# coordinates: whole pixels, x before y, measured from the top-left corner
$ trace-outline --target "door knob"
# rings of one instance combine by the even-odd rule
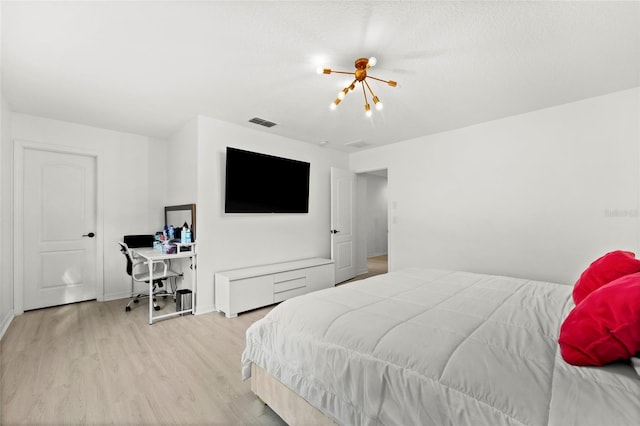
[[[90,233],[82,235],[83,237],[87,237],[92,238],[96,235],[92,232],[90,232]]]
[[[341,231],[337,230],[331,230],[330,233],[335,234],[339,233]]]

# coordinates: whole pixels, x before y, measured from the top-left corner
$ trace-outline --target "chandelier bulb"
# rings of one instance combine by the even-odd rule
[[[371,117],[372,113],[371,109],[369,103],[365,104],[365,113],[367,117]]]
[[[377,59],[374,57],[370,57],[368,61],[368,66],[371,67],[376,65],[377,63]]]
[[[342,100],[345,97],[349,90],[348,87],[340,91],[338,95],[338,99]]]
[[[382,103],[377,96],[373,96],[373,101],[375,105],[376,109],[377,110],[379,111],[383,109],[383,105]]]

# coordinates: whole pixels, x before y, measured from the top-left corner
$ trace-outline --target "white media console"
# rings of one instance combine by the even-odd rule
[[[224,313],[227,318],[237,317],[238,313],[280,302],[292,297],[335,286],[335,270],[333,260],[321,258],[311,258],[294,261],[239,269],[224,271],[215,273],[215,302],[218,311]]]

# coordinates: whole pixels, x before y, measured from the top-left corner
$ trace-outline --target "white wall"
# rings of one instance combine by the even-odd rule
[[[197,202],[198,262],[198,311],[206,311],[207,300],[214,308],[213,291],[213,276],[216,271],[313,257],[330,257],[330,166],[348,168],[347,154],[204,117],[198,117],[198,198]],[[309,214],[224,214],[224,178],[225,150],[227,146],[310,162],[310,193]]]
[[[14,316],[13,303],[13,268],[12,235],[13,230],[11,224],[12,213],[11,209],[12,195],[12,171],[11,160],[12,156],[11,139],[11,112],[8,105],[0,92],[0,229],[2,229],[2,238],[0,238],[0,339],[4,334]]]
[[[130,290],[130,280],[125,271],[125,260],[119,250],[117,243],[126,234],[152,233],[162,228],[163,222],[163,208],[166,200],[164,196],[168,175],[165,167],[167,142],[142,136],[21,114],[12,114],[12,135],[13,139],[89,150],[98,154],[103,173],[103,193],[102,207],[103,227],[95,232],[103,232],[104,256],[104,300],[128,297]]]
[[[0,239],[0,340],[14,317],[13,304],[13,275],[10,231],[11,223],[11,202],[12,198],[11,187],[11,152],[10,148],[11,132],[10,109],[4,98],[1,86],[0,89],[0,229],[4,230],[3,235]],[[2,67],[2,57],[0,53],[0,75]],[[2,13],[2,6],[0,2],[0,18]]]
[[[150,223],[153,227],[149,232],[161,231],[164,224],[164,206],[169,204],[170,193],[168,189],[169,183],[173,177],[177,175],[176,168],[172,166],[169,156],[170,150],[170,145],[167,140],[152,138],[147,138],[140,136],[142,138],[142,145],[147,147],[146,152],[148,160],[148,203]]]
[[[639,250],[639,204],[640,182],[639,145],[640,89],[636,88],[452,131],[352,154],[349,160],[353,171],[388,168],[388,192],[390,207],[390,270],[417,265],[511,275],[572,284],[589,262],[609,250],[618,249]]]
[[[166,205],[179,205],[195,203],[197,198],[198,175],[197,168],[198,130],[198,118],[194,117],[171,136],[168,141],[168,161],[167,168],[174,171],[171,175],[167,185],[167,193],[168,197]]]

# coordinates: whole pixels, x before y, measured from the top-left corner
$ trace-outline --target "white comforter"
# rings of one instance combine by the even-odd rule
[[[566,364],[560,356],[557,341],[560,324],[573,306],[570,286],[503,277],[439,270],[408,269],[301,296],[284,302],[247,330],[247,344],[242,360],[243,379],[250,377],[250,363],[255,363],[341,425],[429,425],[467,424],[472,425],[640,425],[640,379],[629,364],[622,362],[602,367],[576,367]]]

